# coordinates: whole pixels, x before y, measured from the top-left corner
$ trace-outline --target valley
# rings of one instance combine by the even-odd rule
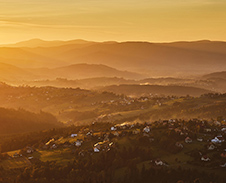
[[[225,42],[202,41],[188,42],[159,43],[137,42],[93,42],[81,40],[61,41],[46,41],[36,39],[0,47],[0,163],[0,182],[6,183],[65,182],[132,182],[149,182],[150,178],[154,182],[193,182],[197,180],[203,181],[224,182],[225,154],[226,101],[225,58]]]

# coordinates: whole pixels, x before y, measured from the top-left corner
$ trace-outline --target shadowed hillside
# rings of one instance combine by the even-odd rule
[[[17,133],[21,133],[33,131],[43,130],[62,126],[62,124],[57,121],[55,117],[48,113],[41,112],[37,114],[26,111],[21,109],[17,110],[10,109],[0,108],[0,135],[5,134]]]

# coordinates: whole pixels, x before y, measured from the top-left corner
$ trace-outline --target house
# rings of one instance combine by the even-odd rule
[[[111,142],[109,145],[109,147],[114,147],[115,146],[114,142]]]
[[[186,143],[192,143],[192,139],[190,137],[186,137],[185,140]]]
[[[51,149],[56,149],[57,147],[56,143],[55,145],[54,143],[51,147]]]
[[[210,158],[205,155],[201,157],[201,161],[205,161],[206,162],[210,161]]]
[[[226,167],[226,163],[224,163],[220,165],[220,167],[225,168]]]
[[[94,152],[100,152],[100,150],[96,147],[93,148]]]
[[[52,139],[48,141],[45,145],[47,146],[51,143],[55,141],[55,139],[53,137]]]
[[[90,137],[93,136],[93,132],[91,131],[90,131],[86,133],[86,136]]]
[[[29,154],[33,153],[34,151],[32,147],[27,147],[26,149],[26,153]]]
[[[155,159],[155,165],[159,166],[163,166],[164,165],[163,161],[159,160],[158,158],[156,161]]]
[[[146,126],[143,130],[143,132],[148,133],[150,133],[151,129],[151,127],[150,126]]]
[[[124,130],[128,128],[129,127],[131,126],[127,123],[129,122],[125,122],[121,124],[117,124],[116,127],[117,128],[118,127],[120,129]]]
[[[198,140],[196,141],[202,142],[203,140],[204,139],[200,137],[196,139]]]
[[[215,144],[224,142],[226,140],[220,135],[211,140],[212,143],[216,143]]]
[[[179,148],[183,148],[183,144],[179,142],[176,142],[175,146]]]
[[[217,147],[212,143],[211,143],[207,145],[207,149],[209,150],[213,150]]]
[[[221,129],[222,132],[226,132],[226,128],[225,127]]]
[[[95,144],[94,145],[94,152],[99,152],[102,146],[103,142],[99,142]]]
[[[222,158],[226,158],[226,152],[222,152],[224,153],[220,153],[222,154],[220,155]]]
[[[75,143],[75,146],[78,147],[80,147],[82,144],[82,140],[78,139],[77,140]]]
[[[111,127],[111,131],[116,131],[118,129],[115,127]]]
[[[114,145],[108,142],[110,141],[105,141],[103,142],[99,142],[95,144],[94,144],[93,148],[94,152],[107,151],[109,148],[109,144]]]
[[[71,134],[71,138],[77,137],[77,134]]]

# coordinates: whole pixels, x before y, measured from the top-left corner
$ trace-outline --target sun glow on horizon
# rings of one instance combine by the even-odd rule
[[[107,1],[99,0],[94,1],[86,0],[81,1],[61,0],[54,1],[52,0],[19,0],[0,0],[0,44],[13,43],[34,38],[38,38],[48,40],[60,40],[81,39],[97,41],[105,41],[109,40],[120,41],[134,40],[156,42],[167,42],[183,40],[189,41],[206,39],[226,41],[226,37],[225,33],[226,27],[226,1],[222,0],[212,1],[214,0],[182,1],[176,0],[172,2],[168,0],[163,0],[159,2],[143,0],[142,1],[134,0],[130,1],[126,0]]]

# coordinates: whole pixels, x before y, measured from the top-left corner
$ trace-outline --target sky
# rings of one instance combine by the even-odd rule
[[[184,41],[202,40],[206,39],[211,40],[226,41],[226,0],[135,0],[0,0],[0,44],[12,43],[37,38],[48,40],[60,40],[83,39],[93,41],[138,41],[161,42]]]

